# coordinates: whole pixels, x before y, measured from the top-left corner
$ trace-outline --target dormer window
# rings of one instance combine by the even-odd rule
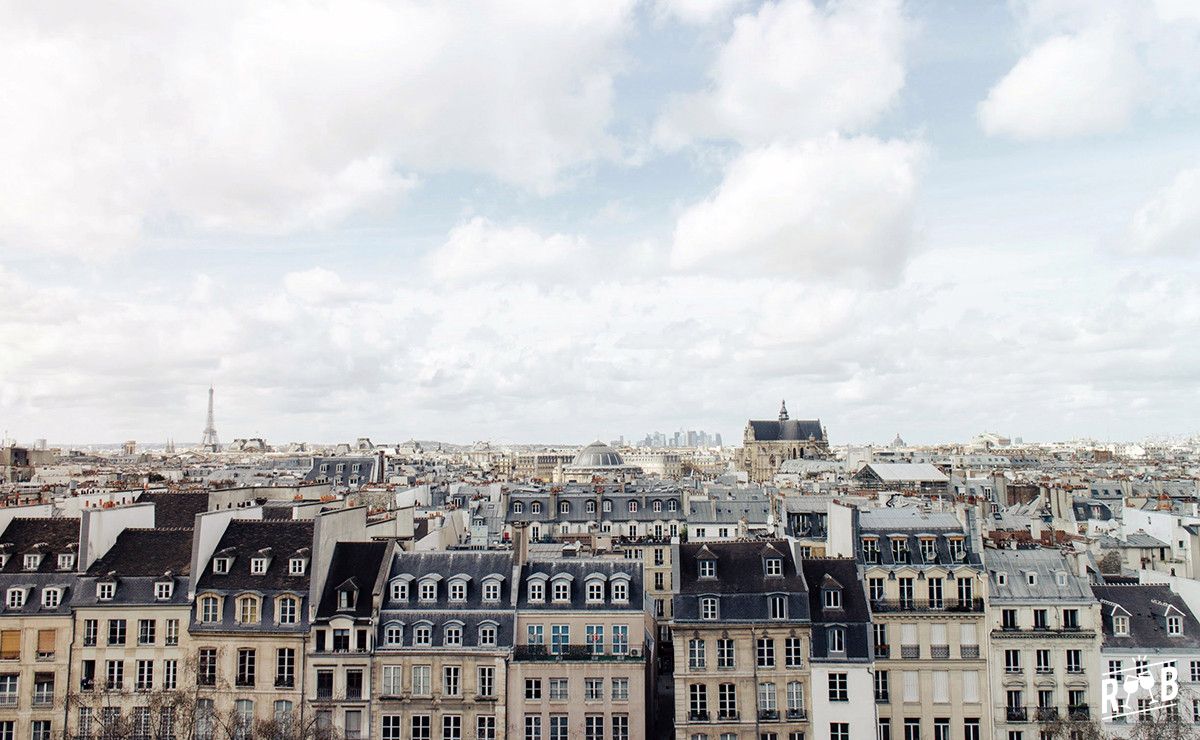
[[[827,609],[838,609],[842,608],[842,591],[835,589],[825,589],[823,592],[823,606]]]
[[[878,563],[879,559],[879,552],[878,539],[872,537],[862,539],[862,550],[865,563]]]
[[[228,574],[231,566],[231,559],[226,557],[222,557],[218,558],[214,558],[212,568],[214,574]]]
[[[61,590],[57,588],[47,588],[42,590],[42,606],[46,608],[57,608],[61,601]]]
[[[449,585],[449,598],[451,601],[462,602],[466,600],[466,592],[467,588],[465,582],[460,580],[455,581],[451,581]]]
[[[259,620],[259,602],[257,598],[253,596],[244,596],[237,599],[238,615],[238,622],[245,624],[256,624]]]
[[[1171,636],[1178,636],[1183,634],[1183,622],[1182,617],[1175,615],[1167,616],[1167,633]]]
[[[393,623],[386,626],[384,630],[384,642],[388,645],[401,645],[403,638],[403,626]]]
[[[215,596],[209,595],[202,597],[199,601],[199,621],[202,623],[214,623],[220,620],[219,607],[219,599]]]
[[[1129,621],[1127,616],[1123,615],[1116,615],[1113,619],[1113,625],[1114,635],[1119,636],[1129,636]]]
[[[541,502],[536,501],[531,503],[530,509],[531,513],[536,514],[540,514],[542,509]]]
[[[959,562],[965,560],[964,540],[961,538],[950,538],[948,541],[951,557],[954,561]]]
[[[1007,573],[1002,571],[996,572],[996,577],[997,585],[1001,586],[1005,586],[1007,583]]]
[[[347,610],[354,609],[356,604],[358,593],[357,589],[347,587],[343,588],[338,591],[338,610]]]
[[[678,503],[675,499],[670,499],[667,503],[667,507],[668,511],[673,512],[678,511]]]
[[[714,597],[702,597],[700,600],[700,618],[706,620],[716,620],[718,617],[718,610],[717,599]]]
[[[531,581],[529,584],[529,601],[534,602],[543,602],[545,599],[545,584],[540,581]]]
[[[662,512],[662,502],[658,500],[654,500],[652,504],[652,510],[655,512]]]
[[[1031,571],[1026,573],[1027,585],[1032,586],[1036,586],[1038,580],[1036,572]]]
[[[26,596],[26,592],[24,588],[11,588],[7,591],[6,602],[7,607],[11,609],[18,609],[24,607]]]
[[[604,500],[602,503],[602,508],[603,512],[612,512],[612,502],[609,500]]]
[[[829,629],[828,633],[829,639],[829,652],[834,653],[845,653],[845,632],[843,628],[839,627],[834,627]]]
[[[908,563],[908,547],[906,538],[895,538],[891,540],[891,548],[892,558],[895,563]]]
[[[716,578],[716,561],[713,559],[702,559],[698,561],[699,571],[699,577],[704,578]]]
[[[289,575],[296,576],[301,576],[305,574],[306,570],[306,560],[303,558],[293,558],[289,560]]]
[[[279,598],[276,605],[276,619],[279,624],[295,624],[298,620],[298,610],[299,600],[291,596],[284,596]]]
[[[58,554],[58,569],[66,571],[71,570],[75,567],[75,555],[71,553]]]
[[[936,561],[936,540],[929,538],[925,538],[918,541],[924,562],[931,563]]]
[[[596,579],[587,583],[587,594],[586,598],[588,603],[601,603],[604,599],[604,584]]]
[[[420,583],[419,599],[423,602],[431,602],[436,601],[437,595],[437,585],[435,581],[431,580],[425,580]]]
[[[636,513],[638,510],[638,502],[635,500],[630,500],[628,503],[628,511],[631,513]]]
[[[513,510],[514,514],[520,514],[524,512],[524,503],[517,501],[519,502],[514,502],[513,506]]]
[[[553,600],[556,602],[566,602],[570,600],[570,585],[568,582],[559,580],[553,584]]]
[[[97,582],[97,600],[102,601],[108,601],[113,599],[115,595],[116,582],[108,581]]]
[[[391,582],[391,599],[394,601],[408,601],[409,595],[408,582],[401,580]]]
[[[27,571],[36,571],[39,567],[43,556],[39,554],[26,554],[24,557],[24,569]]]
[[[783,575],[782,559],[773,557],[765,559],[765,575],[769,577],[779,577]]]
[[[567,501],[563,501],[559,503],[559,512],[562,514],[568,514],[570,511],[570,503]]]
[[[461,626],[447,626],[444,631],[444,637],[443,644],[446,646],[462,646],[462,630]]]
[[[484,581],[482,592],[482,599],[486,602],[498,602],[500,599],[500,582],[494,579]]]
[[[479,630],[479,645],[483,647],[494,647],[497,642],[497,628],[492,625],[482,625]]]
[[[624,603],[628,602],[628,583],[624,580],[613,580],[611,587],[611,591],[612,601],[620,603]]]
[[[596,512],[596,501],[590,500],[586,502],[585,508],[586,512],[590,514]]]
[[[414,644],[420,646],[430,646],[432,642],[432,628],[428,625],[419,625],[414,630]]]
[[[169,581],[161,581],[155,583],[155,596],[156,600],[166,600],[170,599],[173,593],[173,582]]]
[[[266,573],[268,564],[268,560],[265,558],[256,557],[256,558],[251,559],[251,575],[262,575]]]
[[[768,597],[769,619],[787,619],[787,608],[786,597],[779,595],[773,595]]]

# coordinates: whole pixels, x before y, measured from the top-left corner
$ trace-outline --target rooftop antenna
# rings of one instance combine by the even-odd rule
[[[214,417],[214,390],[211,384],[208,393],[208,405],[206,426],[203,435],[201,446],[204,449],[213,452],[219,452],[221,447],[215,426]]]

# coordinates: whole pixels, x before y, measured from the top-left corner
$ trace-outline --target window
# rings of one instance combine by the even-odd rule
[[[570,583],[564,580],[558,580],[553,585],[553,600],[560,603],[570,601]]]
[[[864,537],[861,542],[864,562],[871,564],[879,562],[879,552],[878,539],[874,537]]]
[[[530,509],[531,513],[536,514],[541,513],[542,506],[540,502],[535,502],[531,503]]]
[[[231,559],[222,557],[213,559],[213,574],[228,574],[230,570]]]
[[[277,620],[279,624],[296,624],[298,616],[298,600],[290,596],[284,596],[279,599],[277,603]]]
[[[461,693],[461,667],[457,666],[443,666],[442,694],[446,696],[459,696]]]
[[[466,600],[467,585],[464,581],[458,580],[456,581],[452,581],[449,585],[449,598],[451,601],[462,602]]]
[[[1063,609],[1063,625],[1065,629],[1078,629],[1080,625],[1079,622],[1079,613],[1077,609]]]
[[[432,602],[436,600],[437,596],[437,585],[435,581],[431,580],[425,580],[420,583],[419,590],[419,600],[423,602]]]
[[[496,740],[497,734],[496,717],[493,715],[479,715],[476,719],[476,740]]]
[[[718,686],[718,720],[737,720],[737,713],[736,686],[732,683],[723,683]]]
[[[256,557],[251,559],[251,575],[261,575],[265,574],[267,570],[268,560],[265,558]]]
[[[1083,671],[1082,658],[1082,651],[1078,649],[1070,649],[1066,651],[1066,669],[1068,673],[1080,673]]]
[[[257,597],[249,596],[238,597],[237,603],[238,609],[238,621],[243,624],[256,624],[259,620],[259,603]]]
[[[765,559],[765,575],[769,577],[779,577],[783,575],[782,559],[773,557]]]
[[[891,552],[894,563],[903,564],[908,562],[908,552],[907,539],[903,538],[896,538],[891,540]]]
[[[716,578],[716,561],[713,559],[702,559],[698,561],[699,569],[698,577],[705,578]]]
[[[413,641],[415,646],[432,646],[432,627],[426,623],[415,627]]]
[[[842,606],[842,594],[840,590],[834,589],[825,589],[823,592],[823,607],[829,609],[840,609]]]
[[[775,644],[773,638],[759,638],[756,642],[756,647],[757,663],[758,667],[775,667]]]
[[[875,701],[878,703],[887,703],[890,701],[889,680],[889,674],[887,670],[877,670],[874,673],[874,687]]]
[[[407,601],[409,596],[408,582],[402,580],[392,581],[390,588],[390,596],[393,601]]]
[[[569,698],[568,693],[568,679],[564,678],[550,678],[548,682],[549,684],[549,699],[553,701],[565,701]]]
[[[236,685],[249,687],[255,685],[256,667],[256,653],[255,649],[249,648],[240,648],[237,652],[237,662]]]
[[[612,584],[611,588],[612,600],[618,603],[623,603],[628,602],[628,583],[623,580],[615,580]]]
[[[1050,651],[1047,649],[1037,649],[1035,653],[1035,671],[1038,673],[1051,673],[1052,671],[1050,656]]]
[[[214,686],[216,682],[217,662],[217,652],[215,648],[202,648],[198,651],[197,670],[197,683],[202,686]]]
[[[628,715],[612,715],[612,740],[629,740],[629,719]]]
[[[600,678],[585,678],[585,700],[590,701],[602,701],[604,697],[604,680]]]
[[[848,701],[848,678],[846,673],[837,672],[829,673],[828,680],[828,696],[830,701],[839,702],[844,702]]]
[[[906,718],[904,721],[904,740],[921,740],[920,735],[920,718]]]
[[[109,581],[97,582],[97,600],[102,601],[109,601],[113,599],[115,595],[116,583]]]
[[[588,603],[599,603],[604,601],[604,587],[601,582],[594,580],[587,584],[586,598]]]
[[[414,665],[411,670],[412,678],[412,691],[415,696],[430,696],[432,693],[431,676],[431,666],[427,665]]]
[[[1167,629],[1168,635],[1177,636],[1183,634],[1183,622],[1181,617],[1176,615],[1167,617]]]
[[[691,684],[689,687],[689,714],[692,719],[706,719],[708,714],[707,686],[703,684]]]
[[[700,600],[700,618],[707,620],[714,620],[718,618],[717,598],[713,597],[702,597]]]
[[[529,701],[541,700],[542,696],[542,684],[541,679],[531,678],[525,679],[525,699]]]
[[[47,588],[42,590],[42,606],[46,608],[57,608],[61,601],[61,590],[54,588]]]
[[[869,598],[874,602],[882,601],[884,598],[884,580],[881,578],[868,578]]]
[[[972,605],[973,601],[973,581],[967,578],[959,578],[957,582],[958,586],[958,601],[960,607],[968,607]]]
[[[761,716],[765,718],[769,718],[777,716],[778,711],[776,685],[772,682],[764,682],[758,684],[758,710]]]
[[[200,617],[199,621],[203,623],[213,623],[219,621],[219,606],[218,597],[209,595],[211,596],[205,596],[200,599]]]
[[[2,674],[0,677],[0,706],[15,706],[18,701],[18,674]]]
[[[524,736],[525,740],[541,740],[541,721],[542,719],[540,715],[526,715],[525,720],[525,732]]]
[[[1005,673],[1017,673],[1021,672],[1020,650],[1008,649],[1004,651],[1005,659]]]
[[[108,622],[108,636],[107,645],[124,645],[126,641],[126,620],[122,619],[110,619]]]
[[[482,595],[483,601],[490,602],[498,602],[500,599],[500,582],[495,579],[484,581]]]
[[[1048,628],[1048,613],[1046,609],[1036,609],[1033,611],[1034,623],[1034,629],[1043,630]]]
[[[443,646],[462,646],[462,628],[459,626],[448,626],[444,628],[443,639]]]
[[[432,724],[430,715],[413,715],[410,719],[410,736],[411,740],[431,740],[431,730]]]
[[[281,688],[290,688],[294,686],[295,678],[295,673],[296,653],[294,648],[279,648],[276,652],[276,661],[275,686]]]
[[[950,740],[950,720],[947,718],[935,718],[934,723],[934,740]]]
[[[612,625],[612,653],[615,655],[623,655],[629,653],[629,629],[628,625]]]
[[[163,682],[162,686],[164,690],[173,690],[177,688],[178,672],[178,664],[176,659],[168,659],[163,661]]]
[[[830,723],[830,740],[849,740],[849,723],[841,722]]]
[[[106,662],[106,688],[120,691],[123,685],[124,661],[110,660]]]
[[[802,668],[804,655],[802,638],[789,637],[785,639],[785,666],[789,668]]]
[[[173,593],[173,582],[169,581],[161,581],[155,583],[155,596],[156,600],[166,600],[170,599]]]
[[[48,720],[34,720],[31,724],[31,740],[51,740],[51,722]]]
[[[976,718],[969,718],[964,720],[964,740],[980,740],[980,720]]]
[[[769,618],[774,619],[787,619],[787,605],[785,597],[777,595],[768,596]]]
[[[706,668],[706,644],[704,640],[700,639],[690,639],[688,647],[689,664],[689,668],[694,670]]]
[[[153,687],[153,662],[149,660],[139,660],[136,662],[135,685],[135,690],[142,691],[150,691]]]
[[[828,630],[829,640],[829,652],[834,653],[845,653],[845,632],[843,628],[839,627],[833,627]]]
[[[603,715],[590,714],[585,716],[585,729],[584,740],[604,740],[604,721],[605,719]]]
[[[735,668],[734,640],[726,638],[720,638],[716,642],[717,669],[731,669]]]
[[[927,589],[929,609],[940,609],[944,608],[943,591],[943,580],[940,578],[931,578],[927,579]]]
[[[462,715],[450,714],[442,716],[442,740],[462,740]]]
[[[1129,624],[1128,617],[1124,615],[1117,615],[1113,617],[1113,626],[1114,634],[1120,636],[1128,636],[1129,632]]]
[[[531,581],[529,584],[529,594],[528,599],[532,602],[542,602],[545,598],[545,584],[541,581]]]
[[[493,625],[484,625],[479,628],[479,635],[478,642],[481,647],[494,647],[497,643],[497,627]]]
[[[611,698],[615,701],[628,701],[629,697],[629,678],[613,678],[611,681]]]
[[[513,502],[513,512],[516,514],[520,514],[524,512],[524,506],[523,502]]]
[[[550,652],[556,655],[565,652],[567,647],[570,643],[570,629],[569,625],[551,625],[551,639]]]
[[[478,695],[482,697],[495,697],[495,666],[480,666],[477,671],[477,683]]]
[[[303,558],[291,558],[289,561],[289,567],[288,574],[294,576],[301,576],[305,574],[306,566],[306,560]]]
[[[138,645],[151,645],[155,643],[156,635],[156,621],[151,619],[143,619],[138,621]]]

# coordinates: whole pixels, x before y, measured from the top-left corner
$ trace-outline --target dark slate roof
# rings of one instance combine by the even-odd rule
[[[1080,500],[1076,500],[1071,503],[1076,521],[1085,521],[1089,520],[1108,521],[1113,518],[1112,512],[1107,504],[1099,501],[1090,500],[1086,501]]]
[[[102,580],[106,580],[106,576],[82,575],[78,580],[71,603],[75,607],[111,607],[126,608],[137,605],[180,605],[189,603],[188,594],[189,579],[185,576],[174,575],[171,579],[174,585],[171,598],[167,600],[158,600],[155,596],[155,584],[161,580],[163,576],[117,576],[115,593],[111,600],[101,601],[97,599],[97,583]]]
[[[1101,601],[1101,610],[1104,648],[1141,650],[1147,648],[1176,649],[1200,649],[1200,624],[1181,597],[1173,592],[1168,585],[1154,584],[1137,585],[1092,585],[1093,594]],[[1129,636],[1113,635],[1113,613],[1129,613]],[[1183,634],[1178,636],[1167,635],[1166,616],[1168,612],[1183,616]]]
[[[809,621],[809,589],[802,572],[798,571],[788,543],[782,540],[747,542],[693,543],[680,546],[679,561],[680,576],[679,593],[674,599],[674,614],[676,621],[695,621],[699,619],[701,598],[718,597],[718,622],[741,621],[780,621],[769,619],[769,596],[784,596],[787,600],[787,618],[784,622]],[[699,560],[712,557],[717,561],[715,578],[699,578]],[[783,576],[766,576],[765,558],[780,557],[783,561]]]
[[[299,551],[304,550],[306,558],[311,554],[306,551],[312,546],[313,524],[311,520],[279,521],[232,520],[228,525],[212,557],[224,554],[235,557],[229,573],[217,575],[212,572],[211,559],[198,578],[197,590],[211,589],[227,591],[253,590],[258,591],[288,591],[307,590],[309,581],[309,568],[303,577],[288,575],[288,560]],[[250,561],[260,551],[268,548],[272,551],[266,574],[254,575],[250,573]]]
[[[847,558],[808,559],[801,562],[805,579],[809,586],[810,615],[813,623],[866,623],[870,621],[870,612],[855,561]],[[839,586],[842,592],[842,609],[824,610],[822,589]]]
[[[169,571],[177,575],[186,575],[190,573],[193,530],[189,528],[166,529],[162,528],[148,529],[129,528],[121,532],[114,543],[104,555],[90,566],[87,572],[88,576],[99,576],[114,572],[118,578],[136,576],[159,576]]]
[[[756,441],[795,441],[813,439],[823,441],[825,437],[821,423],[819,419],[809,420],[790,419],[782,421],[772,420],[749,420]]]
[[[432,647],[443,647],[444,628],[452,622],[461,623],[463,648],[478,647],[479,627],[486,622],[497,626],[497,648],[507,648],[513,644],[515,617],[512,602],[513,557],[511,552],[398,552],[392,558],[379,616],[377,651],[406,648],[428,649],[413,645],[414,629],[418,624],[427,623],[431,626]],[[448,581],[455,575],[468,575],[466,601],[451,603],[448,599]],[[501,575],[500,599],[496,604],[482,601],[482,582],[489,575]],[[439,576],[436,601],[427,604],[419,601],[419,581],[431,575]],[[391,581],[410,578],[407,600],[398,601],[391,598]],[[386,645],[383,634],[389,625],[402,625],[402,644],[397,646]]]
[[[24,570],[24,554],[34,552],[36,546],[44,544],[40,550],[44,556],[36,572],[47,573],[57,572],[57,555],[61,553],[77,553],[80,533],[80,520],[64,518],[16,518],[10,521],[0,538],[0,545],[10,556],[1,573],[31,573]]]
[[[642,611],[644,607],[643,576],[640,561],[585,558],[571,559],[543,560],[527,563],[522,569],[518,606],[523,611],[555,611],[593,609]],[[594,573],[603,574],[610,583],[614,575],[623,574],[629,576],[628,585],[628,604],[606,603],[602,605],[590,605],[586,603],[586,590],[585,585],[587,576]],[[554,577],[568,573],[571,577],[571,602],[559,603],[551,599],[551,587]],[[528,590],[531,577],[548,576],[545,602],[529,602]]]
[[[360,592],[351,616],[368,619],[373,616],[372,592],[380,571],[384,566],[384,560],[390,545],[385,542],[342,542],[336,544],[317,613],[318,619],[327,618],[340,613],[337,608],[337,589],[346,582],[351,580]]]
[[[152,502],[155,506],[155,527],[160,528],[193,528],[196,515],[207,511],[210,494],[206,492],[146,492],[137,499],[139,503]]]
[[[72,572],[28,572],[9,574],[6,570],[0,577],[0,615],[9,616],[65,615],[70,613],[72,596],[77,590],[78,577]],[[7,604],[6,596],[8,589],[14,587],[28,589],[24,606],[20,608],[10,608]],[[61,591],[59,606],[55,608],[42,607],[42,591],[49,588],[55,588]]]

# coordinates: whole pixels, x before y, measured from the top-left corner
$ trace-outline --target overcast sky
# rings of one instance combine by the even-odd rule
[[[1190,0],[1032,0],[1028,2],[675,0],[413,4],[341,0],[335,2],[0,3],[0,428],[21,441],[199,440],[209,383],[217,388],[217,427],[223,439],[263,435],[270,442],[410,439],[583,442],[690,427],[739,439],[746,418],[773,418],[783,397],[794,417],[821,417],[834,442],[964,440],[985,429],[1044,441],[1085,436],[1121,440],[1200,431],[1200,4]]]

